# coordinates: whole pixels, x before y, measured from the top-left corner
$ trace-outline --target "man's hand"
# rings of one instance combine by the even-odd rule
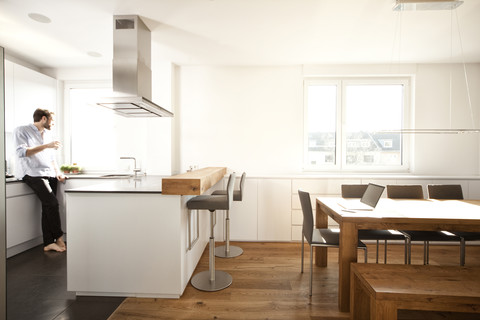
[[[57,176],[57,180],[63,183],[65,183],[66,179],[66,178],[67,177],[62,174],[58,175]]]
[[[26,156],[28,157],[38,153],[48,148],[58,149],[61,145],[60,141],[52,141],[50,143],[34,147],[30,147],[26,149]]]
[[[47,144],[46,143],[46,148],[50,148],[57,149],[61,147],[61,145],[60,141],[53,141],[51,142]]]

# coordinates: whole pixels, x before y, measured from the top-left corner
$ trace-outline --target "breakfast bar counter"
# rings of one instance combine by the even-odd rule
[[[122,296],[172,298],[179,298],[187,285],[208,242],[208,222],[204,215],[190,214],[185,204],[194,195],[178,194],[163,194],[161,181],[177,177],[140,176],[135,178],[114,179],[84,187],[65,190],[66,197],[67,243],[67,291],[74,291],[78,295]],[[227,168],[207,168],[180,175],[184,178],[190,174],[192,179],[188,179],[189,183],[193,181],[209,186],[202,192],[209,192],[219,188]]]

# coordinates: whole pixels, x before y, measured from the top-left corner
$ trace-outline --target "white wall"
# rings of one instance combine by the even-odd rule
[[[415,119],[417,128],[480,128],[479,114],[480,108],[480,64],[466,65],[472,109],[471,113],[468,98],[468,94],[465,84],[465,73],[462,65],[433,65],[418,65],[416,81]],[[419,174],[446,175],[479,175],[479,140],[480,134],[443,135],[416,135],[414,152],[415,156],[415,172]],[[452,103],[450,109],[450,72],[452,76]]]
[[[318,65],[296,66],[174,66],[165,62],[152,60],[153,97],[167,108],[172,110],[175,116],[171,124],[152,122],[139,129],[145,132],[145,138],[135,142],[150,173],[168,174],[171,165],[173,173],[183,172],[191,166],[226,166],[238,172],[245,171],[251,174],[302,174],[303,150],[303,76],[318,76],[377,75],[392,74],[413,75],[415,98],[412,113],[417,128],[450,128],[450,118],[454,127],[472,127],[471,114],[468,104],[463,65],[413,64],[397,66],[385,65]],[[411,135],[412,143],[411,173],[417,175],[454,175],[467,176],[480,174],[480,157],[479,134],[453,135],[430,135]],[[467,64],[467,70],[475,127],[480,127],[480,64]],[[54,74],[58,79],[97,79],[110,77],[110,69],[84,71],[76,70],[56,70]],[[450,115],[450,73],[452,71],[452,111]]]
[[[226,166],[238,172],[245,171],[251,174],[302,174],[303,148],[303,74],[328,75],[349,75],[383,74],[393,72],[389,66],[341,66],[329,65],[321,67],[311,66],[264,67],[231,67],[185,66],[179,67],[176,120],[180,125],[178,142],[180,167],[184,172],[190,165],[207,166]],[[418,175],[479,175],[479,134],[460,135],[413,135],[413,150],[412,173]],[[450,65],[408,65],[403,68],[401,74],[415,74],[415,95],[414,112],[417,128],[442,128],[449,127],[450,112],[449,93]],[[472,128],[470,113],[466,101],[465,83],[462,65],[454,65],[452,69],[452,126]],[[467,69],[475,126],[480,127],[479,120],[480,97],[477,89],[480,85],[480,64],[467,65]]]
[[[179,97],[176,115],[181,123],[179,142],[181,170],[186,170],[190,165],[205,166],[226,166],[232,170],[264,174],[289,173],[300,172],[302,164],[303,109],[302,102],[303,98],[302,66],[289,66],[287,67],[180,67],[179,78]]]

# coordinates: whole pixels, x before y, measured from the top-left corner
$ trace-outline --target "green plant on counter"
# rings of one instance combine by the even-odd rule
[[[71,172],[74,173],[80,173],[82,169],[80,166],[73,165],[72,167],[71,165]]]
[[[62,165],[60,168],[61,171],[65,173],[70,173],[71,169],[72,171],[72,166],[68,165]]]

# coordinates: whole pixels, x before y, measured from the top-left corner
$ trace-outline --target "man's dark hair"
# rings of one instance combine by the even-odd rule
[[[42,118],[44,115],[48,120],[54,113],[55,112],[51,112],[46,109],[42,109],[38,108],[34,111],[33,118],[34,122],[39,122]]]

